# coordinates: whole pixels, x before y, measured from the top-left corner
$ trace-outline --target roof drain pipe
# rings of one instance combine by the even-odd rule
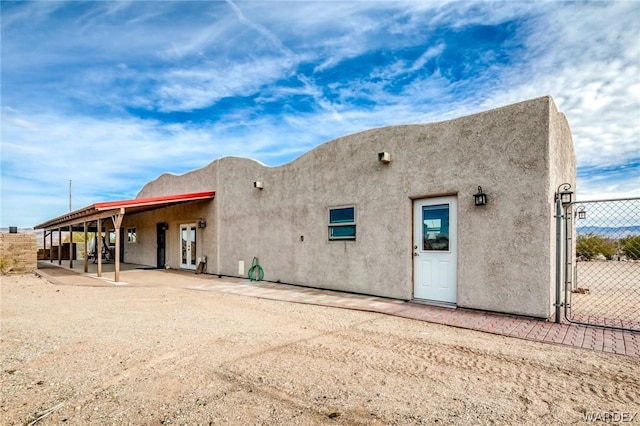
[[[257,256],[252,259],[252,264],[248,272],[248,276],[251,282],[255,282],[263,280],[264,276],[264,272],[263,268],[259,265]]]

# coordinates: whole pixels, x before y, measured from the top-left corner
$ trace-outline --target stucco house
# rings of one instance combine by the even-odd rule
[[[554,299],[555,237],[554,200],[558,185],[568,181],[575,189],[576,165],[570,128],[550,97],[543,97],[439,123],[382,127],[347,136],[323,144],[291,162],[278,167],[269,167],[248,158],[226,157],[183,175],[164,174],[145,185],[134,200],[98,203],[37,225],[51,232],[100,221],[100,229],[118,229],[118,260],[152,266],[191,269],[201,264],[209,274],[245,277],[254,256],[264,270],[264,280],[393,298],[546,318],[552,316]],[[485,205],[476,205],[475,196],[480,189],[488,197]]]

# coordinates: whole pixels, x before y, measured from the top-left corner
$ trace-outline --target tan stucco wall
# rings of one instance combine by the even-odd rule
[[[199,240],[198,255],[207,254],[209,273],[238,276],[238,261],[244,261],[247,269],[253,257],[258,257],[268,280],[405,299],[412,299],[412,199],[448,194],[458,195],[458,306],[542,317],[549,317],[552,303],[553,195],[558,178],[575,182],[575,160],[568,126],[549,96],[462,118],[434,124],[385,127],[343,137],[320,146],[288,164],[270,169],[253,160],[231,157],[219,159],[199,170],[180,176],[164,175],[146,185],[138,196],[145,197],[215,189],[217,197],[201,208],[179,206],[125,219],[150,224],[136,226],[150,232],[155,243],[155,222],[170,221],[170,232],[193,218],[205,217],[208,224]],[[356,205],[357,242],[329,242],[327,235],[328,207]],[[489,196],[489,205],[475,208],[472,195],[480,184]],[[155,262],[155,245],[148,260],[150,246],[140,243],[138,257],[151,265]],[[176,268],[178,231],[168,251],[171,266]],[[377,162],[377,152],[391,152],[391,164]],[[253,181],[264,182],[264,190],[254,189]]]
[[[129,245],[125,258],[129,262],[155,266],[157,262],[157,252],[156,223],[166,222],[169,226],[166,232],[166,264],[173,268],[178,268],[180,264],[180,224],[196,223],[201,219],[205,219],[208,227],[197,230],[196,256],[209,255],[216,252],[217,236],[214,220],[215,201],[207,200],[182,204],[124,217],[123,228],[135,226],[138,231],[138,243]],[[219,188],[215,167],[216,161],[207,166],[181,175],[176,175],[168,173],[162,175],[155,180],[146,184],[137,197],[141,198],[165,195],[215,190]],[[208,271],[211,271],[212,259],[208,259]]]
[[[555,197],[554,196],[559,186],[564,183],[569,183],[574,194],[573,199],[576,199],[575,195],[577,191],[576,176],[576,161],[570,129],[565,115],[557,110],[555,103],[551,100],[549,115],[549,136],[550,140],[549,161],[549,173],[550,177],[549,184],[549,202],[551,206],[552,214],[550,222],[550,251],[551,255],[550,260],[550,288],[552,295],[552,304],[555,303],[556,245]],[[570,251],[572,259],[575,258],[575,239],[572,239],[573,247]],[[571,263],[575,266],[575,261]]]
[[[209,210],[213,201],[205,200],[162,208],[139,214],[126,215],[123,220],[122,230],[125,234],[124,251],[124,262],[156,266],[157,260],[157,235],[156,224],[163,222],[169,224],[166,233],[166,264],[176,268],[180,265],[179,251],[180,247],[180,224],[186,224],[197,223],[200,219],[204,219],[210,214]],[[215,252],[215,227],[207,225],[206,228],[197,229],[196,237],[197,243],[196,256],[200,257],[204,254]],[[128,228],[136,228],[137,240],[134,244],[126,242],[126,233]]]

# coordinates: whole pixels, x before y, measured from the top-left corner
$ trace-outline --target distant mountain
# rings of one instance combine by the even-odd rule
[[[590,226],[578,227],[577,230],[578,235],[595,234],[611,238],[623,238],[629,236],[636,235],[640,235],[640,224],[635,226],[615,227],[606,227]]]

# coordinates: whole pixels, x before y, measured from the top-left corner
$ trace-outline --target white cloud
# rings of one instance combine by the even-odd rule
[[[231,64],[209,62],[197,68],[181,69],[172,70],[159,76],[160,82],[160,87],[157,94],[159,107],[163,111],[188,111],[206,107],[225,97],[236,96],[248,96],[257,92],[261,85],[270,83],[289,74],[294,64],[290,60],[274,57],[264,57],[254,61]]]
[[[552,95],[571,126],[581,174],[578,191],[582,194],[638,194],[640,182],[634,170],[624,167],[640,160],[640,47],[639,4],[630,2],[363,2],[225,2],[88,2],[85,9],[71,8],[67,2],[20,2],[3,4],[2,221],[24,226],[58,214],[49,208],[64,209],[67,180],[73,178],[79,201],[94,202],[106,196],[132,197],[143,184],[165,171],[181,173],[224,155],[250,156],[273,166],[285,162],[330,139],[374,127],[396,124],[439,121],[545,95]],[[503,46],[510,60],[501,62],[494,51],[476,49],[479,60],[490,65],[456,82],[441,61],[449,46],[442,33],[459,31],[470,25],[508,24],[515,31]],[[256,99],[204,119],[174,123],[158,121],[164,116],[206,110],[220,100],[233,97]],[[397,59],[370,65],[356,75],[346,65],[381,51]],[[25,214],[23,194],[33,194],[36,205]],[[307,108],[296,109],[295,97],[313,100]],[[282,110],[271,114],[263,106],[278,103]],[[135,108],[156,119],[135,118]],[[458,64],[473,72],[476,63]],[[414,56],[395,54],[413,48]],[[52,191],[60,193],[52,199],[46,194]]]
[[[579,167],[609,166],[640,158],[640,145],[637,137],[640,132],[640,97],[635,96],[640,82],[640,28],[637,24],[637,7],[635,17],[623,3],[603,3],[596,11],[573,4],[548,14],[541,15],[535,22],[527,39],[529,56],[526,67],[514,69],[484,103],[482,107],[493,107],[547,94],[553,96],[559,108],[567,117],[572,130]]]

